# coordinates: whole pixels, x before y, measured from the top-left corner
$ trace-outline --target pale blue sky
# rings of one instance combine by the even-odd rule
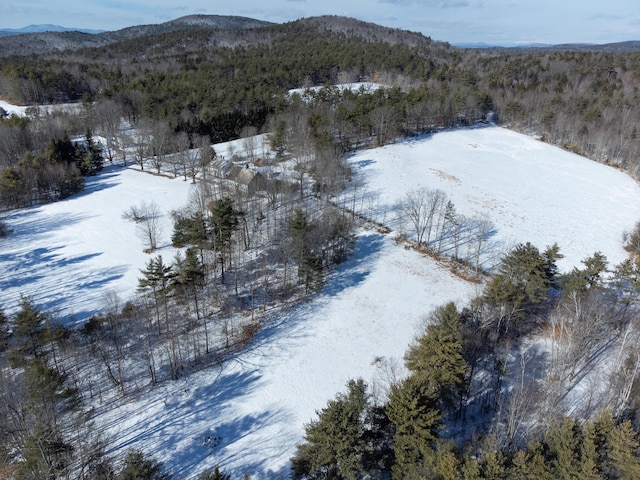
[[[19,28],[32,24],[55,24],[67,27],[115,30],[133,25],[160,23],[190,14],[238,15],[281,23],[304,17],[332,14],[349,16],[387,26],[420,32],[435,39],[453,43],[468,42],[483,42],[495,44],[529,43],[533,42],[554,43],[580,42],[603,43],[640,39],[640,7],[637,0],[612,0],[606,1],[584,0],[332,0],[234,0],[230,1],[210,0],[139,0],[135,2],[122,2],[118,0],[3,0],[0,4],[0,28]]]

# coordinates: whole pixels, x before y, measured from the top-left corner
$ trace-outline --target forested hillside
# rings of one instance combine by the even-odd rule
[[[0,90],[5,97],[22,104],[80,101],[93,104],[96,124],[108,121],[100,106],[110,105],[133,121],[165,121],[173,132],[208,135],[214,142],[238,137],[246,125],[267,131],[269,120],[286,110],[285,93],[290,88],[374,79],[389,87],[372,98],[340,99],[341,106],[330,119],[321,114],[326,129],[338,133],[346,126],[358,132],[357,138],[349,138],[344,147],[352,146],[384,128],[389,139],[399,134],[411,135],[439,127],[471,123],[493,111],[495,120],[603,162],[619,165],[636,175],[638,104],[637,100],[640,53],[612,53],[593,51],[460,50],[412,32],[394,30],[339,17],[322,17],[257,28],[196,28],[184,21],[190,28],[167,31],[167,27],[140,31],[138,36],[95,48],[82,48],[69,52],[51,52],[38,56],[5,56],[0,62]],[[19,151],[3,153],[3,164],[15,164],[23,154]],[[318,100],[318,110],[339,99],[323,99]]]
[[[448,128],[496,122],[640,177],[640,53],[566,49],[532,50],[462,50],[417,34],[339,17],[310,18],[281,25],[255,23],[247,19],[192,16],[160,26],[135,27],[94,37],[78,33],[32,37],[43,43],[27,55],[21,38],[11,40],[0,59],[0,97],[29,107],[24,117],[0,113],[0,213],[55,201],[83,191],[87,178],[114,164],[193,183],[194,192],[184,209],[172,211],[171,245],[181,251],[172,261],[158,254],[158,206],[152,201],[130,205],[121,218],[134,223],[149,256],[132,301],[106,297],[104,310],[73,330],[24,296],[9,315],[0,310],[0,440],[0,469],[15,478],[169,478],[159,463],[138,450],[115,462],[107,453],[111,445],[92,427],[92,405],[130,397],[224,362],[253,344],[272,308],[287,309],[312,297],[352,249],[357,228],[370,228],[386,235],[389,225],[366,217],[356,203],[358,187],[346,158],[350,152]],[[640,444],[638,440],[638,307],[640,227],[623,238],[630,260],[611,266],[600,252],[590,252],[582,267],[562,274],[556,268],[562,246],[551,245],[542,251],[527,242],[514,246],[495,271],[482,271],[480,259],[483,242],[492,234],[490,221],[461,217],[442,192],[424,189],[409,193],[397,209],[414,228],[415,238],[399,235],[396,242],[442,261],[453,273],[478,286],[478,296],[468,305],[445,304],[430,314],[428,324],[405,355],[406,376],[393,378],[383,393],[355,378],[306,428],[306,437],[291,462],[294,478],[637,478],[640,474]],[[601,387],[575,401],[575,391],[589,381]],[[190,472],[202,479],[228,478],[216,467],[214,472]],[[11,225],[0,220],[0,239],[12,240]],[[211,145],[242,138],[222,154]],[[76,109],[58,111],[42,105],[73,103]],[[352,198],[338,196],[351,183]]]

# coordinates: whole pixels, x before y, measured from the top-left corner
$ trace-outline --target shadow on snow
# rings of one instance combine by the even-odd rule
[[[173,474],[180,477],[201,474],[201,469],[219,464],[224,470],[239,478],[246,472],[258,478],[289,478],[289,464],[274,472],[268,467],[273,458],[282,458],[292,448],[286,438],[281,443],[270,436],[255,434],[287,422],[290,413],[282,408],[271,408],[239,414],[237,404],[255,392],[262,382],[262,373],[271,363],[280,361],[288,349],[280,343],[295,342],[309,333],[305,327],[314,310],[322,309],[330,299],[364,282],[382,249],[385,237],[377,233],[358,236],[352,256],[328,276],[327,283],[321,293],[308,303],[294,306],[291,310],[272,314],[247,349],[225,360],[218,377],[191,390],[190,386],[199,380],[187,377],[178,384],[171,384],[167,389],[176,388],[171,394],[157,395],[147,401],[142,399],[136,410],[127,414],[131,423],[115,434],[122,441],[114,445],[110,454],[141,445],[145,445],[145,451],[163,461]],[[118,420],[114,418],[110,427],[116,426]],[[207,375],[205,371],[196,375]]]

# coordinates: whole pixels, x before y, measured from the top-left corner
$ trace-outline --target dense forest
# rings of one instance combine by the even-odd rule
[[[173,213],[172,243],[185,251],[172,262],[155,254],[155,204],[133,205],[122,217],[137,223],[151,257],[141,275],[134,302],[110,297],[102,312],[77,329],[69,329],[24,297],[16,314],[0,314],[1,350],[0,471],[14,478],[168,478],[161,465],[141,451],[132,451],[119,463],[106,455],[108,441],[91,428],[91,401],[129,395],[216,364],[250,344],[271,306],[290,306],[315,294],[336,265],[349,255],[357,227],[386,229],[361,216],[354,203],[334,201],[352,177],[343,155],[357,149],[387,144],[397,139],[491,120],[639,176],[640,53],[573,50],[462,50],[411,32],[394,30],[339,17],[322,17],[260,27],[166,29],[95,46],[27,55],[5,52],[0,59],[0,96],[31,107],[26,118],[0,113],[0,211],[58,200],[83,190],[85,176],[98,175],[107,163],[120,162],[198,183],[198,193],[184,209]],[[556,245],[541,251],[526,242],[510,251],[492,276],[478,268],[478,257],[451,254],[452,267],[473,281],[486,282],[483,291],[469,306],[445,305],[433,312],[424,332],[405,354],[407,377],[390,382],[386,395],[375,395],[363,381],[355,378],[306,428],[305,440],[292,460],[293,478],[621,478],[640,477],[640,445],[638,437],[638,307],[640,228],[626,238],[631,260],[612,267],[598,251],[584,261],[584,268],[560,276],[555,263],[562,253]],[[401,211],[416,230],[416,246],[438,257],[443,239],[467,235],[479,248],[490,228],[485,223],[457,223],[454,204],[434,191],[410,192]],[[269,168],[269,161],[291,166],[286,177],[267,177],[257,190],[229,181],[224,159],[218,157],[211,144],[242,138],[244,148],[229,160]],[[577,409],[566,400],[571,388],[592,374],[608,387]],[[548,331],[553,355],[544,359],[526,344],[532,332]],[[265,132],[276,159],[269,159],[253,142]],[[432,216],[423,217],[410,207],[420,200],[431,204]],[[77,103],[75,111],[44,110],[42,104]],[[200,473],[200,479],[228,478],[223,467]],[[600,362],[609,351],[616,351],[610,370],[601,370]],[[0,237],[11,238],[11,227],[0,220]],[[519,348],[521,363],[515,371],[509,360]],[[363,88],[339,89],[342,83],[361,83]]]

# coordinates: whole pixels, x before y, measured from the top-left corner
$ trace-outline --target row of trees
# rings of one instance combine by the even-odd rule
[[[474,275],[479,275],[481,268],[481,260],[484,250],[486,239],[494,230],[493,224],[487,217],[475,218],[468,218],[458,213],[452,201],[448,199],[444,190],[423,188],[416,190],[409,191],[396,207],[399,217],[399,225],[411,225],[412,238],[417,248],[423,249],[436,255],[449,257],[454,263],[460,263],[472,270]]]
[[[350,147],[374,137],[378,143],[385,143],[398,134],[410,135],[442,127],[471,123],[495,111],[495,119],[518,129],[538,134],[559,145],[635,172],[639,141],[637,129],[639,115],[632,88],[639,76],[636,53],[618,53],[529,50],[462,50],[400,31],[392,42],[386,29],[362,25],[350,35],[338,32],[344,28],[329,28],[302,21],[258,30],[232,32],[222,43],[244,47],[221,47],[210,43],[210,32],[175,32],[154,36],[153,49],[145,48],[146,43],[129,41],[67,55],[4,58],[0,62],[0,83],[6,95],[26,104],[59,100],[97,102],[96,115],[100,116],[114,107],[134,124],[141,120],[167,123],[169,131],[209,137],[214,142],[237,138],[247,125],[264,131],[271,117],[288,110],[287,90],[291,88],[375,79],[392,87],[365,96],[327,89],[317,94],[309,93],[315,106],[323,106],[319,119],[332,125],[333,134]],[[134,50],[138,60],[135,64],[125,59]],[[396,41],[400,37],[410,39],[406,45]],[[175,51],[179,43],[188,51]]]
[[[66,134],[60,139],[52,139],[45,149],[36,153],[26,152],[17,164],[8,166],[0,171],[0,204],[7,208],[20,207],[62,199],[80,191],[84,188],[84,177],[97,174],[103,167],[102,149],[94,143],[91,131],[87,130],[83,142],[72,142]]]

